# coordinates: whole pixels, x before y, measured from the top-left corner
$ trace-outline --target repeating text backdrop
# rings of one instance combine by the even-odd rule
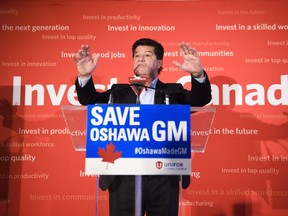
[[[1,1],[0,6],[0,129],[0,215],[20,216],[49,215],[95,215],[95,201],[99,198],[99,215],[108,215],[108,192],[101,192],[96,196],[96,177],[85,174],[85,153],[75,151],[69,136],[70,132],[66,126],[61,111],[63,105],[79,106],[75,92],[74,82],[77,76],[76,68],[72,58],[82,44],[90,44],[92,53],[101,52],[100,64],[93,76],[97,89],[101,91],[109,89],[113,83],[126,83],[132,74],[131,44],[140,37],[150,37],[162,43],[165,48],[164,69],[159,78],[165,82],[180,82],[187,88],[191,85],[188,74],[180,70],[172,64],[173,60],[181,60],[178,46],[181,41],[189,42],[197,49],[204,68],[207,72],[211,81],[213,98],[209,106],[216,107],[216,116],[205,153],[193,154],[192,181],[188,189],[184,190],[181,206],[184,215],[288,215],[288,209],[288,165],[288,17],[286,0],[229,1],[225,0],[173,1],[55,1]]]

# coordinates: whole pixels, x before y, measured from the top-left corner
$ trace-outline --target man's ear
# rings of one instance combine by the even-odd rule
[[[163,60],[158,60],[158,69],[162,67],[163,63]]]

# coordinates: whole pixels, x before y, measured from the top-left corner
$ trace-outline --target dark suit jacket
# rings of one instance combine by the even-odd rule
[[[172,83],[168,83],[166,84],[158,80],[156,87],[155,97],[154,102],[156,104],[165,104],[165,93],[169,93],[169,104],[189,104],[192,106],[203,106],[210,102],[211,98],[211,89],[209,80],[207,74],[205,73],[206,77],[206,81],[204,83],[200,83],[191,76],[191,90],[189,91],[183,88],[182,84]],[[83,105],[93,104],[100,103],[108,103],[110,94],[114,95],[113,96],[113,103],[130,104],[136,104],[136,95],[132,89],[128,84],[114,84],[110,90],[100,93],[95,90],[94,85],[92,77],[84,87],[79,86],[78,79],[75,83],[79,102]],[[102,190],[106,190],[112,182],[115,176],[110,175],[110,176],[100,176],[100,181],[99,185]],[[187,188],[190,183],[190,176],[183,176],[182,181],[182,187]]]

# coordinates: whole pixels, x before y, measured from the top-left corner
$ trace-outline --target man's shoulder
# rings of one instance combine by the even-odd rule
[[[114,93],[116,92],[121,93],[126,92],[131,90],[131,88],[129,84],[124,84],[120,83],[118,84],[113,84],[111,87],[111,92],[115,92]]]
[[[182,87],[182,84],[178,83],[165,83],[166,86],[171,87],[176,87],[177,88]]]
[[[119,89],[131,86],[129,84],[117,83],[118,84],[114,84],[110,87],[113,89]]]
[[[183,88],[182,84],[178,83],[164,83],[160,81],[157,85],[157,87],[162,88],[160,89],[164,89],[169,92],[177,91]]]

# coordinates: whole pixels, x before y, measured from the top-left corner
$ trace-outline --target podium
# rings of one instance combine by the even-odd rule
[[[213,123],[216,110],[214,107],[190,107],[190,117],[191,123],[190,127],[191,145],[191,154],[198,153],[204,153],[209,139],[209,135],[213,133],[212,128]],[[86,106],[62,106],[62,111],[64,119],[70,135],[72,146],[75,151],[86,151],[86,146],[87,108]],[[135,192],[135,216],[140,216],[141,208],[141,199],[142,193],[141,180],[141,176],[137,175],[136,174]],[[98,200],[99,184],[99,175],[96,175],[96,216],[101,215],[101,212],[99,212]],[[181,202],[182,194],[181,187],[180,185],[179,201]],[[180,206],[179,215],[182,215]]]

